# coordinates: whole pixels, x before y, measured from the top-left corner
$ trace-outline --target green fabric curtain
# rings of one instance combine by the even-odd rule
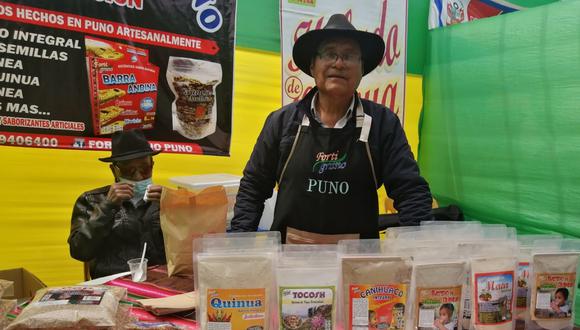
[[[580,0],[569,0],[506,15],[428,32],[429,52],[426,60],[424,84],[424,111],[420,136],[419,157],[422,172],[429,182],[435,197],[443,204],[456,203],[463,209],[467,218],[479,220],[488,223],[503,223],[518,228],[519,233],[560,233],[567,236],[580,237],[580,81]],[[576,324],[580,324],[580,295],[576,292]]]
[[[564,1],[516,13],[436,30],[429,32],[430,50],[425,73],[424,89],[425,95],[423,121],[420,140],[420,166],[431,185],[435,195],[442,203],[458,203],[469,217],[488,222],[506,223],[526,232],[555,232],[580,237],[580,124],[578,96],[580,92],[580,1]]]

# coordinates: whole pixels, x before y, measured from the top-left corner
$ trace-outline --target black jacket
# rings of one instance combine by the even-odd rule
[[[310,110],[312,98],[316,92],[315,88],[301,101],[290,104],[270,114],[267,119],[255,145],[251,156],[244,170],[237,196],[231,227],[231,231],[253,231],[257,230],[266,199],[271,197],[273,189],[278,182],[284,164],[289,154],[304,113],[314,122]],[[363,99],[358,99],[362,102],[365,113],[372,117],[372,124],[368,139],[379,187],[384,184],[388,194],[394,201],[394,206],[398,210],[402,225],[416,225],[419,221],[431,219],[432,198],[427,182],[420,176],[417,164],[414,159],[398,117],[382,105]],[[355,116],[353,116],[347,125],[355,125]]]
[[[159,202],[139,202],[136,207],[129,201],[124,201],[120,207],[105,200],[110,186],[105,186],[82,194],[75,203],[71,220],[71,230],[68,240],[71,256],[75,259],[90,263],[90,271],[92,279],[129,270],[127,263],[128,259],[140,258],[144,242],[147,242],[147,253],[148,265],[166,264],[163,238],[160,226]]]

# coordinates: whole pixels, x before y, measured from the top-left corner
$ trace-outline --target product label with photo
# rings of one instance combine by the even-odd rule
[[[518,264],[517,290],[516,307],[519,310],[525,310],[527,307],[528,283],[529,279],[529,269],[530,267],[529,262],[522,262]]]
[[[334,329],[333,318],[333,313],[335,301],[335,294],[336,288],[333,286],[325,287],[280,287],[279,291],[280,299],[280,329],[287,329],[289,330],[304,329],[329,330]]]
[[[458,317],[460,314],[460,305],[462,293],[462,286],[455,287],[437,288],[418,288],[416,294],[416,314],[415,316],[417,328],[421,330],[438,329],[444,327],[448,330],[453,330],[458,328]]]
[[[78,305],[99,305],[106,291],[107,290],[86,288],[87,289],[70,288],[72,289],[60,289],[48,290],[39,301],[36,302],[37,305],[65,305],[69,304]]]
[[[542,273],[536,275],[536,282],[535,295],[536,299],[532,314],[532,318],[536,320],[541,319],[569,319],[571,318],[574,305],[575,289],[576,273],[566,273],[558,274]]]
[[[505,323],[511,321],[513,316],[512,306],[514,297],[514,271],[506,272],[484,273],[475,274],[474,292],[475,322],[477,324],[489,325]]]
[[[352,329],[404,329],[405,325],[405,312],[406,306],[408,285],[404,284],[397,284],[393,285],[351,285],[349,295],[350,302],[349,323]]]
[[[265,329],[266,311],[266,295],[264,287],[254,289],[208,289],[207,294],[207,330],[213,330],[238,329]]]

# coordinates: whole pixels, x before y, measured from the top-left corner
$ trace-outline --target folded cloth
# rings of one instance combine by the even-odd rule
[[[146,310],[151,312],[156,315],[165,315],[178,312],[192,310],[196,308],[197,302],[197,295],[194,291],[162,298],[144,299],[137,299],[137,302]]]

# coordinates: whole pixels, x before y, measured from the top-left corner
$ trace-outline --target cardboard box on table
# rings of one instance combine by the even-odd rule
[[[24,268],[16,268],[14,269],[0,270],[0,279],[4,279],[15,283],[4,292],[3,299],[14,299],[29,298],[34,296],[37,290],[47,287],[44,283],[33,274]]]

